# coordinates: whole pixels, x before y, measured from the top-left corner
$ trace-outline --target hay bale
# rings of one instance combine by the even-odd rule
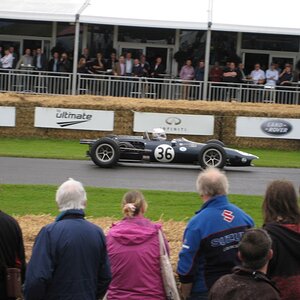
[[[34,109],[36,106],[47,107],[57,107],[98,110],[111,110],[115,111],[115,115],[114,134],[124,134],[129,135],[133,134],[133,111],[148,112],[185,114],[204,115],[215,115],[215,133],[211,136],[184,136],[187,138],[199,142],[204,142],[212,138],[220,139],[226,144],[234,146],[245,147],[251,147],[296,150],[300,150],[300,140],[276,139],[241,138],[235,136],[235,128],[236,116],[247,116],[281,118],[300,118],[300,105],[289,105],[254,103],[222,102],[177,100],[166,100],[138,99],[84,95],[72,96],[62,96],[18,94],[0,94],[0,106],[15,106],[17,109],[17,121],[16,128],[0,128],[0,136],[13,137],[33,137],[63,139],[98,138],[112,133],[110,132],[104,132],[80,130],[34,128]],[[170,135],[170,138],[178,137],[178,135]]]

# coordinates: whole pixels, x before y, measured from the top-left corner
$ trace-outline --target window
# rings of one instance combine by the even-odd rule
[[[243,33],[242,38],[242,48],[245,49],[268,50],[274,51],[278,51],[299,52],[299,37],[297,36],[280,35],[270,34],[247,33]]]
[[[7,35],[28,36],[29,36],[51,37],[52,33],[52,22],[47,22],[27,21],[23,21],[13,20],[15,21],[7,20],[1,20],[0,25],[0,31],[2,35]]]
[[[107,25],[89,25],[88,30],[88,47],[90,50],[90,54],[92,57],[96,57],[97,52],[102,52],[104,56],[104,57],[109,58],[111,53],[113,49],[113,26]]]
[[[161,44],[172,45],[175,43],[175,30],[173,29],[150,28],[136,27],[132,27],[120,26],[119,28],[118,41],[122,42],[143,43]]]
[[[205,59],[206,36],[207,32],[203,31],[181,30],[180,35],[180,50],[175,54],[175,58],[179,65],[179,70],[187,58],[193,59],[194,65],[201,59]],[[210,64],[212,64],[217,60],[221,65],[225,65],[226,61],[230,59],[230,60],[239,61],[240,59],[236,54],[237,33],[229,32],[216,31],[212,31],[211,43],[210,58]]]

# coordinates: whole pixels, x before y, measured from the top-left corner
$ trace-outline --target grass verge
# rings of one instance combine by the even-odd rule
[[[79,160],[86,159],[85,154],[88,145],[80,145],[78,140],[64,140],[40,139],[0,138],[0,156],[21,157],[43,158],[64,159],[77,159]],[[287,167],[300,168],[300,151],[283,151],[277,150],[255,149],[239,149],[256,155],[261,159],[253,161],[256,166],[267,167]]]
[[[0,208],[7,213],[15,215],[35,215],[50,214],[54,216],[58,213],[54,199],[55,193],[57,187],[49,185],[16,185],[2,184],[0,187]],[[148,191],[143,191],[148,202],[149,206],[146,216],[153,220],[163,219],[165,221],[171,220],[178,221],[186,221],[201,207],[201,201],[196,193],[161,191]],[[122,218],[120,205],[122,197],[126,190],[122,189],[101,188],[87,187],[88,201],[88,206],[86,212],[88,216],[96,218],[103,217],[110,217],[118,219]],[[262,200],[262,196],[229,195],[231,201],[252,216],[257,226],[262,224],[261,206]]]

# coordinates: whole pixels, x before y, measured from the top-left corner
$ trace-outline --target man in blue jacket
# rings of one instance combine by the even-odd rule
[[[203,206],[189,222],[184,233],[182,249],[179,254],[178,271],[183,298],[191,300],[198,299],[208,299],[208,291],[217,279],[226,274],[230,273],[232,268],[239,263],[237,256],[237,250],[238,244],[247,229],[254,226],[253,220],[244,212],[233,204],[230,204],[227,198],[228,190],[228,181],[225,175],[217,169],[210,168],[199,174],[196,185],[197,189],[204,202]]]
[[[111,279],[111,275],[106,248],[105,236],[99,227],[85,220],[83,210],[86,205],[86,193],[81,183],[70,178],[58,188],[56,195],[56,201],[61,214],[57,217],[55,222],[43,227],[37,237],[32,252],[32,256],[27,269],[25,284],[25,299],[28,300],[95,300],[104,295],[107,289]]]

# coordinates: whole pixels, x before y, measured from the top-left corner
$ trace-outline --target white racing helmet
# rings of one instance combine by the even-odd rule
[[[165,131],[161,128],[154,128],[152,131],[152,139],[157,140],[166,140],[167,138]]]

